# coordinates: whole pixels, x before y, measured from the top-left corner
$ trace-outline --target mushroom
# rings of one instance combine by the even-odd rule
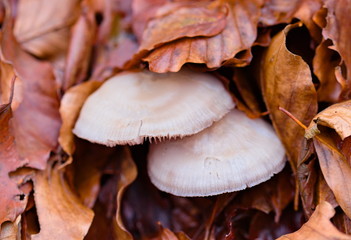
[[[192,72],[185,70],[175,73],[168,73],[160,74],[147,71],[139,72],[128,72],[117,75],[108,80],[88,98],[83,106],[73,132],[79,137],[93,142],[111,146],[127,144],[131,145],[143,143],[144,138],[158,139],[182,137],[194,134],[210,126],[215,121],[219,120],[233,108],[234,104],[229,93],[225,89],[222,83],[215,77],[209,74]]]
[[[175,195],[192,197],[197,196],[207,196],[241,190],[256,185],[269,179],[272,175],[281,171],[285,164],[285,150],[275,133],[272,127],[262,119],[249,119],[244,113],[234,109],[222,119],[198,134],[181,139],[168,141],[150,145],[150,151],[148,157],[148,173],[153,184],[161,190]]]

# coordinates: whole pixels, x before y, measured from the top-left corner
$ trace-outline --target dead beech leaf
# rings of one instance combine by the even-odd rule
[[[0,224],[6,221],[10,221],[13,222],[17,217],[20,214],[24,211],[26,204],[28,198],[21,200],[20,196],[23,194],[18,188],[16,183],[9,178],[9,173],[24,165],[27,162],[23,161],[20,161],[17,153],[15,144],[15,140],[13,136],[10,131],[10,124],[12,116],[11,105],[10,103],[6,104],[0,105],[0,187],[1,191],[0,200]]]
[[[351,6],[347,0],[325,0],[324,3],[328,11],[327,18],[327,24],[322,33],[325,39],[331,39],[335,46],[335,48],[339,53],[342,59],[345,63],[347,70],[346,86],[341,94],[341,98],[345,100],[350,98],[351,90],[351,44],[349,40],[349,36],[351,35],[351,28],[343,26],[351,21],[351,16],[350,14],[351,10]]]
[[[348,184],[351,180],[351,168],[347,161],[345,157],[337,148],[334,142],[329,138],[325,136],[319,135],[319,137],[313,139],[314,145],[318,156],[320,167],[326,182],[334,194],[337,202],[343,210],[348,217],[351,217],[351,186]]]
[[[329,41],[322,41],[320,45],[316,49],[316,53],[313,59],[313,67],[315,75],[317,76],[320,82],[320,85],[317,91],[319,101],[333,102],[333,103],[337,102],[341,93],[341,86],[337,80],[335,74],[335,69],[341,62],[340,58],[336,52],[328,47],[331,45],[330,39]]]
[[[2,55],[6,61],[12,64],[18,76],[21,80],[23,95],[23,99],[17,109],[13,112],[13,116],[11,130],[14,134],[16,143],[16,149],[21,159],[26,162],[28,166],[41,169],[45,168],[50,152],[54,150],[57,146],[57,141],[60,124],[60,118],[58,110],[59,104],[52,68],[49,62],[39,61],[21,49],[12,33],[12,24],[9,14],[3,25],[1,40],[1,51]]]
[[[54,240],[68,239],[77,240],[82,240],[87,233],[93,219],[93,212],[82,204],[78,198],[69,187],[64,177],[63,170],[56,167],[50,170],[50,168],[43,171],[38,171],[34,180],[34,197],[40,225],[40,233],[31,236],[33,240],[45,240],[49,239]]]
[[[162,44],[185,37],[206,36],[212,36],[216,35],[222,31],[226,24],[227,6],[223,5],[215,5],[211,2],[206,2],[203,4],[188,4],[184,6],[180,6],[177,3],[173,9],[171,4],[164,5],[166,9],[162,8],[158,9],[158,13],[148,24],[146,29],[143,33],[142,40],[140,47],[140,50],[152,50]],[[163,33],[167,32],[167,34]]]
[[[351,239],[351,237],[338,231],[336,227],[330,222],[330,218],[334,217],[335,211],[331,205],[327,202],[322,202],[317,206],[315,211],[310,218],[308,222],[307,222],[297,231],[293,233],[285,235],[276,240],[307,240],[305,239],[312,240],[347,240]]]
[[[255,41],[257,34],[257,27],[258,19],[261,3],[253,1],[231,1],[228,7],[228,13],[226,21],[226,25],[223,31],[215,36],[211,37],[204,37],[184,38],[164,45],[154,50],[147,56],[142,59],[149,63],[150,70],[156,72],[177,72],[186,63],[192,63],[205,64],[209,68],[218,68],[228,60],[228,64],[236,63],[231,59],[239,52],[250,48]],[[246,64],[252,59],[250,57],[243,62]],[[238,61],[240,66],[245,65],[240,61]]]
[[[291,21],[294,16],[294,14],[298,9],[302,1],[300,0],[265,0],[262,9],[260,18],[260,22],[265,25],[269,25],[267,26],[274,25],[280,23],[287,23]]]
[[[343,140],[351,135],[351,100],[335,104],[334,104],[317,114],[306,130],[305,137],[309,139],[315,136],[321,132],[318,129],[318,125],[324,126],[335,129],[335,130],[341,138]]]
[[[95,24],[94,13],[88,9],[82,12],[80,17],[72,28],[72,35],[70,41],[68,54],[66,60],[66,64],[64,76],[63,89],[66,90],[72,86],[78,83],[83,81],[86,76],[87,72],[92,49],[96,28]]]
[[[171,230],[162,226],[160,222],[160,231],[157,237],[152,238],[149,240],[190,240],[190,238],[184,233],[183,232],[177,233],[172,232]]]
[[[281,32],[274,37],[264,56],[263,63],[261,67],[262,89],[264,99],[275,129],[278,135],[286,148],[288,157],[294,171],[296,170],[297,163],[302,151],[304,151],[303,145],[304,141],[304,130],[278,109],[280,107],[285,108],[305,124],[309,123],[312,118],[317,112],[317,95],[312,80],[310,69],[306,62],[299,56],[294,54],[287,49],[286,44],[286,38],[290,30],[297,27],[301,27],[301,23],[297,23],[293,25],[289,25]]]
[[[67,44],[69,37],[69,28],[75,21],[79,13],[79,0],[53,0],[49,2],[44,0],[18,0],[16,19],[14,30],[14,34],[23,48],[35,55],[39,57],[47,58],[57,54],[61,54],[67,50],[68,44]]]
[[[80,110],[82,107],[85,101],[92,92],[99,88],[102,83],[94,81],[89,81],[73,87],[68,90],[63,97],[61,101],[60,112],[62,121],[62,125],[60,131],[59,139],[58,140],[64,151],[71,157],[74,152],[75,147],[74,144],[74,136],[72,130],[79,115]]]
[[[20,236],[19,227],[21,219],[21,216],[18,216],[16,220],[13,222],[5,222],[0,225],[0,240],[16,240],[21,239]]]
[[[137,168],[132,158],[130,151],[126,146],[122,150],[121,156],[119,160],[120,164],[119,165],[119,170],[120,172],[117,184],[117,201],[116,220],[116,224],[114,228],[115,229],[116,239],[133,240],[133,237],[128,231],[124,225],[122,219],[122,198],[125,191],[128,186],[136,179],[137,175]]]

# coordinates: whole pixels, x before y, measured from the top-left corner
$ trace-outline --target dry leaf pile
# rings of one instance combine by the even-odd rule
[[[169,240],[200,239],[291,239],[351,239],[351,76],[351,0],[129,0],[1,0],[0,5],[0,234],[0,239],[66,240],[71,239],[165,239]],[[283,170],[267,181],[245,190],[205,197],[180,197],[160,191],[151,183],[146,169],[150,142],[146,141],[140,145],[107,147],[78,138],[72,132],[85,102],[107,79],[121,72],[147,69],[156,73],[177,72],[184,68],[194,72],[207,72],[220,79],[239,110],[251,118],[261,118],[273,128],[285,148],[287,162]]]

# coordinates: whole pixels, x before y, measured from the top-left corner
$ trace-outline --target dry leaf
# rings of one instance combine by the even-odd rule
[[[62,54],[62,52],[66,52],[68,45],[67,43],[69,38],[69,27],[73,24],[79,13],[79,0],[51,0],[50,2],[43,0],[18,0],[15,28],[14,26],[14,32],[15,36],[24,49],[39,57],[46,57],[44,58],[52,57],[57,54]]]
[[[257,33],[257,27],[259,12],[261,4],[259,1],[233,1],[228,8],[229,10],[226,21],[226,25],[223,31],[215,36],[209,37],[184,38],[164,45],[154,50],[142,60],[149,63],[150,70],[156,72],[177,72],[186,63],[192,63],[205,64],[209,68],[219,68],[227,60],[229,64],[233,63],[232,58],[239,52],[250,48],[256,39]],[[239,60],[239,65],[247,64],[252,58],[244,60],[244,64]]]
[[[303,240],[307,239],[312,240],[346,240],[351,239],[351,236],[346,235],[338,231],[336,227],[330,222],[330,218],[334,217],[335,211],[331,205],[327,202],[322,202],[317,206],[315,211],[307,223],[306,223],[296,232],[282,236],[276,240]]]
[[[318,129],[318,125],[324,126],[335,129],[335,130],[341,138],[343,140],[351,135],[351,100],[335,104],[322,111],[315,116],[310,124],[307,129],[305,135],[306,138],[312,138],[321,132]]]
[[[274,37],[264,57],[261,68],[262,86],[263,96],[268,110],[269,110],[273,125],[277,132],[287,151],[288,157],[295,171],[301,151],[304,151],[303,145],[304,141],[304,131],[299,126],[277,108],[282,107],[286,109],[305,124],[309,123],[312,118],[317,112],[317,95],[312,80],[311,73],[309,67],[300,56],[294,54],[287,49],[286,44],[286,37],[290,30],[297,27],[301,27],[301,23],[297,23],[293,25],[289,25],[281,32]]]
[[[125,191],[128,186],[136,179],[137,175],[137,168],[132,158],[130,151],[127,147],[123,147],[121,155],[119,161],[120,161],[119,168],[120,173],[117,184],[117,199],[116,222],[115,229],[116,239],[133,240],[133,236],[129,233],[125,226],[122,220],[122,198]]]
[[[13,112],[13,116],[11,128],[14,134],[16,142],[16,149],[20,157],[24,161],[28,162],[28,166],[41,169],[45,168],[46,162],[51,151],[57,147],[58,132],[60,125],[60,118],[58,110],[59,104],[54,78],[50,63],[39,61],[22,50],[16,41],[12,33],[12,27],[10,17],[8,14],[7,19],[2,28],[1,52],[6,61],[11,62],[17,74],[22,82],[23,88],[23,99],[17,109]]]
[[[335,51],[328,48],[331,44],[330,41],[322,41],[320,45],[316,49],[316,53],[313,59],[313,68],[314,73],[318,78],[320,82],[320,85],[317,91],[319,101],[333,102],[337,102],[341,93],[341,86],[337,80],[335,74],[335,68],[339,65],[341,61],[339,56]]]
[[[60,131],[59,139],[58,140],[64,151],[71,157],[74,152],[75,147],[74,144],[74,136],[72,130],[79,115],[80,110],[82,107],[85,101],[92,92],[99,88],[102,83],[93,81],[89,81],[71,88],[66,92],[61,101],[60,112],[62,121],[62,125]]]
[[[337,202],[343,210],[348,217],[351,217],[351,186],[348,184],[351,180],[351,167],[347,161],[345,157],[337,148],[331,139],[327,137],[321,135],[317,138],[313,139],[314,144],[319,160],[320,167],[326,182],[334,194]]]
[[[19,227],[21,219],[20,215],[14,222],[6,222],[0,225],[0,240],[16,240],[20,239],[20,234]]]
[[[301,0],[265,0],[261,11],[260,22],[265,25],[269,25],[268,26],[280,23],[289,22],[291,21],[294,16],[294,13],[298,10],[301,3]]]
[[[33,240],[45,240],[49,239],[54,240],[70,239],[75,240],[83,239],[87,233],[93,219],[93,212],[82,204],[78,198],[69,187],[65,179],[62,168],[60,171],[56,165],[52,170],[48,169],[44,171],[38,171],[34,180],[34,195],[40,226],[40,233],[31,236]]]
[[[345,63],[347,70],[346,86],[343,90],[341,98],[345,100],[350,98],[351,90],[351,44],[349,38],[351,35],[351,28],[345,26],[351,21],[351,14],[350,16],[351,8],[351,4],[346,0],[324,0],[325,6],[328,10],[327,19],[327,26],[323,30],[323,37],[326,39],[331,39],[335,46],[335,48],[339,53],[342,59]]]
[[[93,13],[90,9],[85,6],[85,11],[82,12],[80,17],[72,28],[72,35],[70,41],[69,48],[66,60],[66,65],[64,75],[64,81],[62,84],[65,91],[72,86],[83,81],[86,77],[87,73],[94,40],[95,40],[96,26],[94,17]]]

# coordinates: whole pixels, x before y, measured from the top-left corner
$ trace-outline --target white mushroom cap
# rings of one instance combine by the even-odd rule
[[[231,97],[219,80],[210,74],[190,72],[184,70],[180,72],[160,74],[146,71],[142,72],[129,72],[117,75],[107,81],[87,99],[81,111],[73,132],[79,137],[94,142],[110,146],[121,144],[139,144],[143,142],[144,138],[157,139],[181,137],[194,134],[210,126],[215,121],[219,120],[235,106]]]
[[[161,190],[179,196],[207,196],[241,190],[256,185],[269,179],[272,175],[281,171],[285,164],[285,151],[280,141],[276,135],[272,127],[262,119],[250,119],[243,113],[234,109],[222,119],[203,131],[195,135],[177,140],[167,141],[151,145],[148,160],[148,173],[153,184]]]

